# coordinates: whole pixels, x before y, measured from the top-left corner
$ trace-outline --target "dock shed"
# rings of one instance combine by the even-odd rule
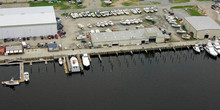
[[[5,51],[5,55],[19,54],[25,53],[24,52],[24,50],[22,45],[12,45],[10,46],[6,46],[5,49],[6,47]]]
[[[183,24],[185,25],[185,29],[186,28],[188,33],[193,37],[197,39],[205,39],[218,37],[219,39],[220,35],[220,28],[219,24],[217,24],[214,20],[207,16],[192,16],[190,17],[185,17],[184,20]]]
[[[48,50],[49,52],[58,51],[59,49],[59,48],[57,43],[49,43],[48,46]]]
[[[56,18],[53,6],[45,6],[43,7],[32,7],[12,8],[4,8],[0,9],[0,39],[9,38],[27,37],[34,36],[40,36],[55,35],[57,32],[57,25]]]
[[[165,36],[157,27],[152,27],[150,28],[146,28],[133,30],[119,31],[107,32],[95,33],[91,33],[91,37],[92,43],[94,47],[112,46],[116,46],[133,45],[138,45],[147,43],[152,42],[164,42]]]

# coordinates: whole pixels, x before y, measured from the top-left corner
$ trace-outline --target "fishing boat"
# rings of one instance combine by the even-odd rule
[[[70,64],[71,72],[80,72],[80,68],[79,63],[76,57],[74,57],[74,56],[70,58]]]
[[[59,65],[63,65],[62,59],[61,56],[58,60]]]
[[[214,49],[220,56],[220,45],[218,41],[219,40],[215,40],[215,41],[214,45],[213,43]]]
[[[29,72],[24,72],[24,81],[27,82],[30,80],[29,76]]]
[[[89,67],[90,66],[90,62],[88,56],[88,54],[83,54],[82,58],[83,64],[85,67]]]
[[[15,82],[14,78],[10,78],[12,79],[8,81],[5,81],[5,85],[10,86],[14,86],[19,85],[19,82],[16,80]]]
[[[200,48],[198,44],[195,44],[195,46],[193,46],[193,50],[198,53],[200,53]]]
[[[211,56],[216,57],[217,57],[218,53],[214,50],[214,46],[210,43],[212,42],[208,42],[205,48],[204,46],[205,51],[206,49],[207,54],[208,52]]]

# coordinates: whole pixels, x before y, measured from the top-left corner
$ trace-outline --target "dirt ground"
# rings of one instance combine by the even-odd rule
[[[216,20],[218,19],[218,13],[216,11],[218,10],[215,10],[211,9],[211,5],[209,4],[199,4],[201,5],[197,5],[203,10],[204,10],[207,15],[208,16],[215,20],[219,25],[220,23],[220,21]],[[220,11],[220,10],[219,9],[219,11]]]
[[[15,3],[11,4],[4,4],[0,5],[0,8],[10,8],[23,7],[29,7],[29,3]]]
[[[122,3],[125,2],[129,2],[131,0],[119,0],[115,2],[111,5],[114,5],[114,7],[123,7]]]

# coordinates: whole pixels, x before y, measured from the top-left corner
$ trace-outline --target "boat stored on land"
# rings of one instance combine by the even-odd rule
[[[74,56],[70,58],[70,64],[71,72],[80,72],[80,68],[79,63],[76,57],[74,57]]]
[[[212,46],[211,42],[208,42],[205,48],[204,46],[205,51],[206,49],[207,54],[208,52],[211,56],[216,57],[217,57],[218,53],[214,50],[213,44]]]
[[[88,56],[88,54],[83,54],[82,58],[83,64],[85,67],[89,67],[90,66],[90,62]]]

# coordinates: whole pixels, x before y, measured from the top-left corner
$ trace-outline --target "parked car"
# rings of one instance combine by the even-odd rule
[[[27,37],[27,40],[30,40],[30,37]]]
[[[61,18],[57,17],[56,18],[57,23],[61,23]]]
[[[58,30],[63,29],[64,26],[62,24],[58,23],[57,24],[57,28]]]
[[[41,40],[43,40],[45,38],[42,36],[40,36]]]
[[[40,42],[39,44],[38,42],[37,47],[41,47]]]
[[[9,40],[5,39],[4,38],[4,42],[7,42]]]
[[[47,38],[50,39],[51,39],[51,35],[48,35]]]
[[[24,41],[27,39],[24,37],[21,39]]]
[[[55,38],[58,39],[58,35],[56,33]]]
[[[51,35],[51,38],[54,39],[54,35]]]
[[[34,42],[36,40],[36,36],[34,36],[33,38]]]

